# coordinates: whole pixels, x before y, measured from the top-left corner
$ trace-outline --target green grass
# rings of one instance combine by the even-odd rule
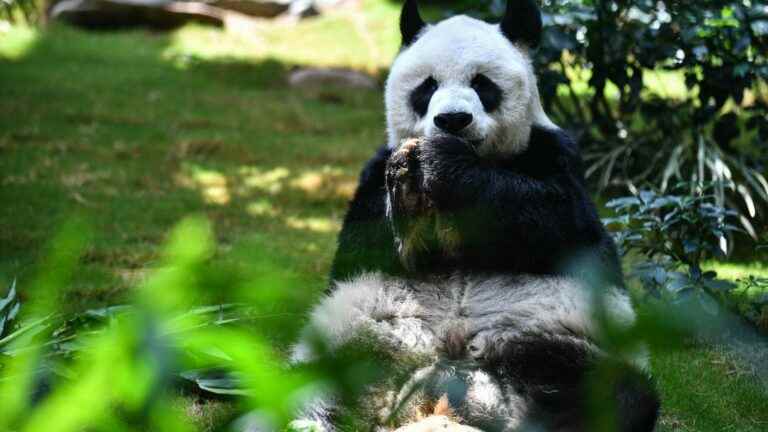
[[[658,431],[724,431],[755,432],[768,430],[768,402],[766,398],[765,389],[756,383],[752,372],[731,355],[721,349],[705,347],[691,347],[680,351],[662,352],[654,352],[652,366],[662,398],[664,413]]]
[[[381,75],[397,50],[396,7],[392,2],[368,2],[362,11],[345,11],[292,26],[265,22],[248,37],[193,25],[167,35],[141,31],[91,34],[57,26],[41,32],[16,27],[0,37],[0,285],[18,276],[21,288],[30,279],[42,248],[63,220],[75,213],[85,214],[94,225],[95,237],[72,284],[72,291],[61,302],[63,310],[77,310],[122,302],[128,290],[158,258],[158,247],[171,227],[184,216],[196,212],[211,219],[223,251],[244,239],[255,237],[308,281],[307,295],[317,295],[324,286],[341,218],[362,164],[384,140],[382,92],[294,91],[285,84],[285,72],[295,65],[346,65]],[[763,390],[737,364],[715,348],[691,348],[682,352],[657,352],[652,363],[664,397],[663,431],[755,431],[768,429],[768,404]],[[180,403],[203,431],[228,415],[227,404],[184,399]],[[720,267],[730,275],[753,270],[729,265]]]
[[[360,164],[383,141],[381,95],[377,92],[303,94],[289,90],[283,80],[287,69],[297,63],[271,57],[249,57],[247,47],[227,58],[185,49],[179,41],[197,34],[204,43],[215,30],[190,27],[170,36],[142,32],[93,35],[58,27],[41,34],[19,29],[0,41],[0,54],[7,58],[0,63],[0,143],[2,178],[0,221],[0,274],[25,278],[42,244],[49,238],[64,216],[80,211],[90,216],[98,235],[77,278],[71,303],[75,308],[118,302],[121,292],[155,259],[156,247],[170,227],[185,214],[202,212],[214,221],[220,241],[226,245],[248,236],[259,235],[268,239],[271,247],[293,258],[298,271],[314,275],[318,286],[322,285],[334,247],[335,233],[347,199],[351,196]]]
[[[743,279],[751,275],[764,278],[768,278],[768,263],[762,262],[756,262],[745,264],[739,263],[717,262],[712,262],[705,266],[708,270],[710,269],[716,271],[719,277],[734,280]]]

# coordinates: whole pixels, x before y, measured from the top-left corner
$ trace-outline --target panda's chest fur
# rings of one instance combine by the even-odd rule
[[[486,426],[498,430],[512,430],[527,410],[527,402],[513,381],[501,379],[485,367],[503,353],[496,350],[508,343],[520,343],[533,334],[568,338],[580,344],[589,344],[589,335],[594,332],[590,321],[590,296],[577,281],[557,277],[455,274],[448,276],[414,280],[386,276],[380,273],[367,273],[345,282],[339,282],[332,295],[326,298],[312,315],[313,326],[322,330],[333,344],[342,345],[357,338],[373,336],[398,357],[420,358],[409,382],[377,389],[382,394],[398,395],[394,401],[407,401],[406,406],[397,409],[407,413],[417,412],[421,404],[447,396],[456,413],[477,427]]]
[[[517,275],[467,275],[459,273],[448,276],[414,280],[388,276],[378,272],[362,274],[350,280],[336,283],[335,289],[312,312],[310,324],[326,336],[331,345],[340,346],[364,334],[372,334],[396,351],[427,355],[436,360],[474,360],[487,357],[489,348],[499,346],[499,342],[512,340],[533,333],[587,338],[595,332],[590,317],[591,301],[589,292],[578,282],[570,278]],[[627,298],[618,291],[607,296],[623,319],[631,320],[633,314]],[[312,354],[297,352],[299,359]]]

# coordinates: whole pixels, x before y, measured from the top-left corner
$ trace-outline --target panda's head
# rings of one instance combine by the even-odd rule
[[[456,16],[432,25],[425,24],[419,14],[415,0],[406,0],[400,22],[403,44],[402,50],[394,62],[386,86],[386,105],[390,148],[397,148],[406,138],[450,134],[465,138],[482,155],[509,155],[522,152],[527,146],[532,124],[554,127],[542,109],[529,51],[537,45],[541,36],[542,25],[541,14],[534,0],[509,0],[505,17],[500,24],[491,24],[465,16]]]

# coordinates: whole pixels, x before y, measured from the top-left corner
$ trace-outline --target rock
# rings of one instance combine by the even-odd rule
[[[282,1],[278,0],[272,1],[250,0],[214,0],[207,4],[227,10],[235,11],[249,16],[256,17],[271,18],[286,13],[296,1],[286,0]]]
[[[64,0],[58,2],[51,7],[48,12],[50,20],[61,20],[77,26],[95,29],[116,29],[129,27],[144,26],[160,29],[172,29],[190,21],[219,26],[224,24],[219,10],[207,8],[205,4],[175,4],[183,2],[177,2],[162,0]]]
[[[379,88],[379,84],[376,79],[364,73],[350,69],[332,68],[301,68],[290,73],[288,79],[288,83],[293,87],[304,89],[317,89],[330,87],[360,89],[375,89]]]
[[[312,0],[214,0],[207,2],[164,0],[62,0],[55,3],[49,8],[48,15],[49,20],[62,20],[78,26],[97,29],[113,29],[129,27],[144,26],[159,29],[171,29],[189,22],[198,22],[221,27],[229,21],[253,18],[271,18],[285,14],[300,17],[312,16],[318,13]]]

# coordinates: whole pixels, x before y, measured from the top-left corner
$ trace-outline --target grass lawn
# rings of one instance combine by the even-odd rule
[[[141,32],[91,34],[57,26],[44,32],[15,27],[0,36],[0,287],[17,277],[21,288],[30,277],[43,245],[70,214],[85,214],[96,233],[61,308],[72,311],[122,302],[130,286],[154,263],[166,232],[184,216],[194,213],[205,215],[212,221],[223,251],[245,238],[255,238],[308,281],[307,295],[317,295],[324,286],[342,216],[362,164],[384,140],[384,117],[381,91],[297,91],[286,86],[284,73],[296,65],[341,65],[382,74],[397,49],[396,6],[386,1],[367,2],[362,11],[344,11],[295,25],[264,23],[248,38],[214,29],[190,26],[169,34]],[[664,399],[663,431],[768,431],[768,398],[750,374],[726,353],[716,348],[701,347],[655,354],[653,364]],[[203,431],[226,413],[226,404],[182,400]],[[728,274],[767,272],[766,267],[726,266]]]

